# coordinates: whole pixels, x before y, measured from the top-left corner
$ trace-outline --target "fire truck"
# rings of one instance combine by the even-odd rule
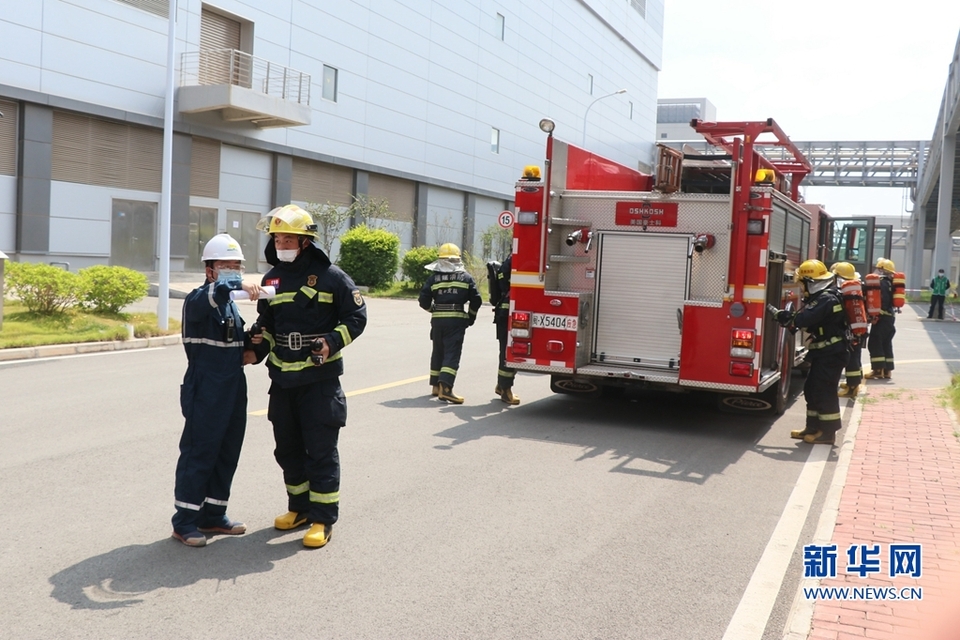
[[[805,259],[816,256],[825,212],[799,202],[799,185],[813,167],[773,120],[750,122],[690,122],[719,153],[711,155],[689,154],[660,144],[652,176],[553,137],[554,122],[544,118],[540,127],[547,135],[544,167],[529,166],[516,186],[508,360],[516,370],[549,374],[553,392],[597,395],[605,389],[636,386],[674,391],[710,391],[725,405],[743,409],[785,411],[793,368],[801,364],[805,353],[802,337],[780,327],[766,305],[789,309],[800,304],[800,288],[792,281],[795,268]]]

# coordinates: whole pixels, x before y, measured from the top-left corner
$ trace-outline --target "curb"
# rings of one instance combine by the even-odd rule
[[[52,357],[137,349],[175,345],[181,343],[181,336],[179,334],[165,336],[119,341],[79,343],[4,349],[0,350],[0,362],[5,362]]]

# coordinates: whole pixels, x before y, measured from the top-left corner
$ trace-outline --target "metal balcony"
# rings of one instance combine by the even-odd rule
[[[311,76],[307,74],[264,60],[234,49],[216,49],[182,53],[180,87],[178,96],[179,112],[193,114],[207,112],[219,112],[223,121],[231,123],[248,122],[260,128],[308,125],[311,121],[310,98]]]

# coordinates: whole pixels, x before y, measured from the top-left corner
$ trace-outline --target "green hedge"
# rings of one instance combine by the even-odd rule
[[[83,306],[91,308],[98,312],[117,313],[124,307],[145,297],[149,290],[149,284],[145,274],[120,266],[97,265],[80,270],[79,274],[82,284],[82,292],[81,301]]]
[[[81,269],[77,274],[45,263],[8,262],[6,266],[6,287],[8,292],[22,301],[29,311],[42,314],[53,314],[62,312],[75,305],[91,308],[97,312],[106,313],[117,313],[124,307],[145,297],[150,286],[145,275],[124,267],[99,265]]]
[[[401,265],[401,270],[404,278],[409,281],[417,288],[421,288],[426,281],[430,274],[424,267],[438,259],[438,247],[421,246],[412,248],[405,253]]]
[[[372,229],[363,224],[351,229],[340,237],[340,247],[338,265],[353,278],[356,284],[370,287],[374,289],[384,287],[393,281],[398,267],[400,240],[396,234],[380,229]]]

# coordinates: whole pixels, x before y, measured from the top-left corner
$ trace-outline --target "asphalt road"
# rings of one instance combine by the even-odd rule
[[[243,537],[216,537],[203,549],[190,549],[169,538],[176,449],[182,425],[178,395],[186,360],[180,346],[0,365],[0,482],[3,498],[0,514],[0,636],[22,638],[544,638],[652,638],[694,640],[722,638],[784,514],[812,448],[789,439],[787,432],[803,423],[802,398],[779,419],[719,412],[708,396],[630,395],[598,402],[553,395],[545,377],[520,375],[515,388],[523,404],[509,408],[494,397],[498,348],[488,307],[468,333],[456,389],[467,400],[463,406],[447,406],[431,398],[426,378],[429,357],[428,316],[411,301],[371,300],[368,330],[345,351],[348,426],[341,431],[341,519],[327,548],[310,551],[301,545],[302,532],[274,532],[271,520],[287,506],[280,472],[272,457],[272,431],[265,415],[268,382],[265,368],[248,368],[250,417],[228,513],[250,527]],[[764,583],[773,605],[760,625],[765,638],[780,638],[801,574],[799,551],[788,545],[784,580]],[[809,516],[802,512],[795,538],[802,545],[812,532],[837,453],[832,450],[810,487]],[[252,307],[242,302],[244,316],[253,321]]]

